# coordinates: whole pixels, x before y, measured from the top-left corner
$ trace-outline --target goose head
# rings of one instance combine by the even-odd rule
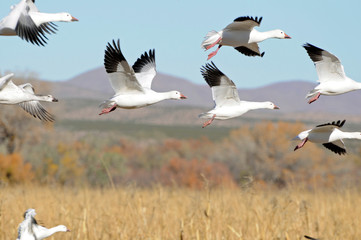
[[[275,38],[284,39],[290,39],[292,38],[283,31],[283,30],[278,29],[273,31],[274,32],[274,36]]]
[[[179,92],[180,91],[171,91],[170,94],[170,99],[178,100],[179,99],[187,99],[187,97]]]
[[[42,96],[38,96],[39,100],[49,102],[58,102],[58,99],[57,99],[51,95],[46,95]]]
[[[59,16],[61,20],[60,21],[68,22],[79,21],[78,19],[74,17],[69,13],[63,12],[65,13],[59,13]]]
[[[281,109],[273,103],[271,102],[265,102],[265,108],[270,109]]]
[[[28,209],[27,209],[24,214],[24,218],[30,217],[30,216],[34,217],[36,214],[35,209],[30,209],[32,208]]]
[[[70,230],[64,225],[59,225],[56,227],[58,232],[70,232]]]

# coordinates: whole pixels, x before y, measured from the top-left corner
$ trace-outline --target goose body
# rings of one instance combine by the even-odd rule
[[[48,112],[45,109],[40,103],[40,101],[53,102],[57,102],[57,99],[50,95],[35,95],[33,86],[29,83],[24,84],[20,85],[15,85],[11,80],[14,74],[12,73],[0,78],[0,104],[18,104],[27,112],[36,118],[38,118],[43,121],[54,121],[53,116]]]
[[[294,150],[296,150],[303,147],[307,141],[324,144],[323,146],[335,153],[341,155],[346,153],[346,149],[344,144],[343,139],[361,139],[361,132],[344,132],[340,130],[344,124],[346,120],[340,121],[330,123],[322,124],[315,127],[315,128],[304,131],[293,139],[302,140],[302,142],[296,146]]]
[[[24,214],[24,220],[23,222],[19,224],[18,231],[18,235],[17,240],[41,240],[46,238],[52,235],[57,232],[70,232],[70,231],[67,227],[63,225],[59,225],[55,227],[49,229],[42,226],[38,224],[35,218],[36,213],[34,209],[28,209]]]
[[[223,46],[229,46],[233,47],[238,51],[243,54],[247,56],[259,56],[263,58],[264,52],[261,53],[258,46],[258,43],[270,38],[288,39],[292,37],[287,35],[284,31],[278,29],[264,32],[260,32],[254,29],[254,27],[259,27],[262,20],[261,16],[258,20],[258,17],[252,18],[254,17],[241,17],[237,18],[230,24],[220,31],[212,31],[208,32],[206,36],[204,41],[202,42],[201,47],[207,50],[213,47],[218,44],[217,50],[213,52],[208,55],[208,60],[217,54],[218,50]]]
[[[21,38],[33,44],[45,46],[43,45],[46,44],[47,38],[46,34],[52,34],[57,30],[56,25],[52,22],[56,22],[60,21],[65,22],[79,21],[69,13],[40,13],[35,5],[35,0],[22,0],[16,5],[11,7],[11,10],[8,16],[4,17],[0,22],[0,35],[11,36],[17,35]]]
[[[120,50],[119,39],[117,44],[113,39],[113,45],[108,43],[105,53],[104,62],[105,68],[109,78],[112,87],[115,92],[115,95],[101,104],[103,109],[100,115],[108,113],[115,110],[117,107],[127,109],[139,108],[154,104],[167,99],[185,99],[186,97],[178,91],[160,92],[153,91],[151,88],[152,81],[156,74],[155,54],[154,50],[150,50],[148,55],[146,51],[135,63],[131,68]]]
[[[205,113],[199,115],[200,118],[209,118],[209,120],[203,124],[203,127],[210,125],[214,119],[219,119],[221,120],[228,119],[240,116],[247,112],[251,110],[260,109],[279,109],[274,103],[270,102],[257,102],[241,101],[238,95],[237,89],[233,81],[230,79],[217,68],[213,62],[211,64],[207,64],[201,68],[201,73],[205,80],[212,89],[212,95],[215,102],[215,107],[211,110]]]
[[[346,76],[343,66],[340,61],[336,56],[332,54],[327,51],[308,43],[302,46],[305,48],[312,61],[314,62],[319,80],[318,79],[319,84],[311,91],[306,95],[306,98],[310,98],[309,103],[316,101],[321,95],[330,95],[328,96],[343,94],[352,91],[361,89],[361,83],[357,82]]]

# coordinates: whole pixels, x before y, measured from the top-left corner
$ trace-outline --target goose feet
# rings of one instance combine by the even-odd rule
[[[207,60],[211,59],[214,55],[215,56],[221,47],[223,45],[219,45],[217,49],[217,50],[214,51],[209,54]]]
[[[296,151],[298,149],[303,147],[308,140],[308,138],[304,138],[306,139],[303,139],[303,141],[295,147],[294,151]]]
[[[100,114],[99,112],[99,115],[106,114],[111,112],[115,110],[117,105],[115,103],[114,105],[108,108],[104,108]]]
[[[317,93],[317,95],[310,99],[308,103],[310,104],[315,101],[319,98],[321,94],[319,93]]]
[[[222,38],[220,36],[214,43],[206,47],[206,50],[208,50],[213,47],[220,42]]]
[[[215,114],[214,114],[211,119],[207,121],[203,124],[202,128],[204,128],[212,123],[216,116]]]

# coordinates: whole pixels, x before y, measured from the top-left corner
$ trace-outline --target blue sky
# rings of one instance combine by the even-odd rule
[[[299,1],[280,0],[276,1],[263,0],[258,1],[250,0],[240,1],[186,0],[122,1],[110,0],[96,1],[92,0],[84,1],[62,0],[64,1],[36,0],[37,8],[43,12],[69,12],[81,21],[72,23],[57,23],[59,31],[54,35],[49,36],[48,44],[44,47],[35,46],[17,37],[0,36],[0,75],[10,71],[20,74],[35,73],[40,79],[53,81],[66,80],[84,72],[103,65],[104,50],[108,41],[119,38],[122,50],[130,65],[145,51],[155,47],[156,55],[157,71],[185,78],[196,83],[204,83],[199,68],[206,63],[207,56],[210,51],[204,52],[200,45],[206,33],[211,30],[220,30],[239,16],[264,16],[258,31],[265,31],[280,28],[293,38],[288,40],[273,39],[260,43],[260,50],[266,52],[264,57],[246,57],[230,47],[223,47],[211,60],[241,88],[253,88],[280,81],[295,80],[315,81],[317,77],[313,64],[302,47],[305,41],[330,51],[341,59],[347,75],[356,80],[360,79],[361,71],[360,43],[361,4],[360,0],[344,1],[329,0],[324,2],[311,0]],[[0,5],[0,18],[10,13],[9,7],[19,2],[12,0],[1,0]]]

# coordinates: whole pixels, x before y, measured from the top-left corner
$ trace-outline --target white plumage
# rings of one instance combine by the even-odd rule
[[[295,147],[295,151],[298,149],[303,147],[307,141],[324,144],[323,146],[335,153],[341,155],[346,153],[346,149],[344,144],[343,139],[361,139],[361,132],[344,132],[339,129],[344,125],[346,120],[341,121],[339,120],[336,122],[328,123],[319,125],[312,129],[307,130],[302,132],[293,139],[296,140],[302,140],[302,142]]]
[[[105,52],[104,62],[105,68],[109,78],[112,87],[116,94],[108,100],[104,101],[100,106],[104,108],[100,114],[105,114],[115,110],[118,107],[128,109],[139,108],[157,103],[163,100],[170,99],[185,99],[186,97],[178,91],[160,92],[156,92],[151,89],[151,84],[156,74],[155,54],[154,50],[150,50],[148,55],[146,51],[134,64],[131,68],[122,53],[119,44],[119,39],[117,45],[113,39],[113,46],[109,42]]]
[[[355,90],[361,89],[361,83],[357,82],[346,76],[343,66],[338,58],[334,55],[325,50],[322,49],[308,43],[302,46],[305,48],[312,61],[314,62],[317,72],[319,85],[318,85],[311,91],[306,95],[306,98],[310,98],[309,103],[316,101],[321,95],[337,95],[349,92]]]
[[[33,44],[45,46],[47,39],[46,34],[54,34],[57,29],[55,24],[51,22],[59,21],[66,22],[79,21],[69,13],[40,13],[35,5],[35,0],[21,0],[17,5],[11,6],[11,10],[8,16],[4,17],[0,22],[0,35],[11,36],[17,35],[21,38]]]
[[[19,224],[18,231],[18,235],[17,240],[41,240],[46,238],[52,235],[57,232],[70,232],[70,231],[67,227],[63,225],[59,225],[55,227],[49,229],[42,226],[38,224],[35,218],[36,213],[34,209],[28,209],[24,214],[24,220],[23,222]]]
[[[258,43],[270,38],[288,39],[292,38],[286,34],[283,30],[278,29],[265,32],[260,32],[254,29],[254,27],[259,27],[262,20],[262,17],[258,19],[258,17],[252,18],[254,17],[240,17],[234,20],[234,22],[228,25],[222,30],[218,32],[213,30],[207,33],[204,40],[200,46],[206,50],[207,50],[213,47],[218,44],[219,45],[216,51],[213,52],[208,55],[208,60],[217,54],[218,50],[223,46],[229,46],[233,47],[238,51],[247,56],[263,56],[264,52],[261,53],[258,46]]]
[[[29,83],[24,84],[16,86],[10,79],[15,75],[12,73],[0,78],[0,104],[18,104],[27,112],[36,118],[38,118],[43,121],[54,121],[53,116],[48,112],[45,109],[40,103],[40,101],[51,102],[58,102],[57,99],[50,95],[35,95],[33,86]]]
[[[212,61],[211,64],[207,64],[201,68],[201,72],[205,80],[212,89],[212,93],[213,99],[215,103],[215,107],[211,110],[205,113],[199,115],[200,118],[210,118],[210,120],[204,123],[203,127],[210,125],[214,119],[228,119],[232,118],[237,117],[251,110],[260,109],[279,109],[274,103],[270,102],[255,102],[241,101],[238,95],[238,92],[236,87],[232,80],[230,79],[217,68]]]

